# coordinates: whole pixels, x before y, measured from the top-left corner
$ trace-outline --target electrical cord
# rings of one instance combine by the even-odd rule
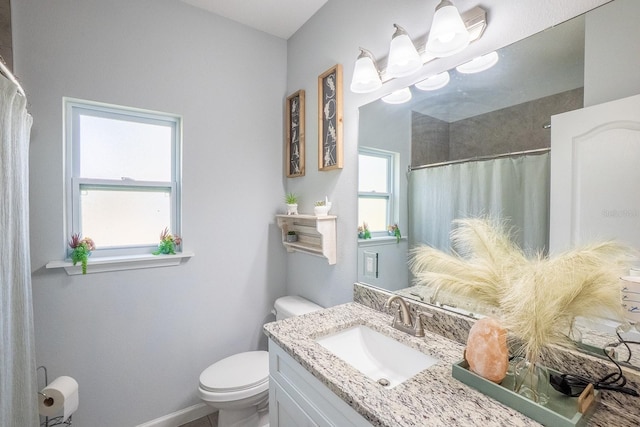
[[[594,382],[590,379],[576,374],[570,374],[550,375],[550,383],[554,389],[563,394],[573,397],[580,396],[589,383],[593,384],[595,389],[600,389],[621,392],[633,396],[640,397],[640,394],[635,390],[625,386],[627,381],[618,362],[612,358],[607,348],[619,346],[621,344],[627,348],[629,355],[626,362],[630,361],[632,353],[628,344],[640,344],[638,341],[628,341],[623,339],[617,331],[619,342],[606,345],[603,351],[604,355],[613,363],[616,365],[618,371],[610,373],[606,375],[598,381]]]
[[[624,361],[628,363],[631,359],[632,355],[632,351],[628,344],[640,344],[640,342],[636,341],[630,341],[623,339],[621,335],[619,330],[617,328],[616,333],[620,343],[616,343],[608,345],[609,346],[614,347],[620,345],[618,344],[623,344],[626,348],[628,352],[628,356],[626,360]],[[605,355],[606,353],[608,357],[608,355],[605,350]]]

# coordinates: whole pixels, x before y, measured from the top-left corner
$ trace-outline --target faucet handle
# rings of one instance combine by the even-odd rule
[[[421,311],[416,311],[415,319],[414,324],[414,335],[417,337],[423,337],[425,336],[424,329],[422,322],[422,318],[433,318],[433,314]]]

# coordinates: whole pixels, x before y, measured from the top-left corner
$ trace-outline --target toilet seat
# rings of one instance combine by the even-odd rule
[[[205,394],[208,401],[223,401],[247,398],[268,390],[269,370],[268,351],[252,351],[232,355],[213,364],[203,371],[199,378],[201,394]]]

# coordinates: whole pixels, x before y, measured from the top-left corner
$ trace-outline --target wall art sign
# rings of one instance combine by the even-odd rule
[[[286,103],[286,133],[285,148],[286,154],[285,165],[286,177],[299,177],[305,175],[305,90],[300,90],[287,97]]]
[[[342,101],[342,68],[341,64],[337,64],[321,74],[318,78],[318,115],[319,121],[318,126],[319,130],[318,153],[318,166],[319,170],[323,171],[335,169],[341,169],[343,166],[343,157],[342,136],[343,132]]]

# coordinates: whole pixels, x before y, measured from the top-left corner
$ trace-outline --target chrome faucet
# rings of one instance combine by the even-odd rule
[[[392,327],[402,331],[413,335],[417,337],[425,337],[422,321],[422,316],[433,316],[422,312],[416,312],[415,320],[414,318],[413,320],[408,306],[404,299],[398,295],[394,295],[389,298],[385,304],[385,309],[389,310],[392,302],[397,301],[398,303],[398,308],[393,318]]]

